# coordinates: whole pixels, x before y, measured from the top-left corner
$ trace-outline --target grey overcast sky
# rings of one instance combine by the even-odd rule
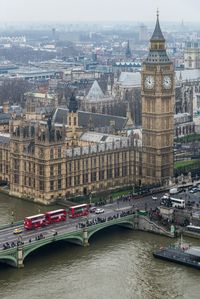
[[[163,21],[175,21],[179,22],[183,20],[185,22],[189,21],[196,22],[200,22],[200,0],[0,0],[0,22],[7,22],[5,23],[23,21],[45,22],[54,21],[68,22],[87,21],[138,21],[142,22],[155,20],[156,10],[158,8],[160,12],[160,19]]]

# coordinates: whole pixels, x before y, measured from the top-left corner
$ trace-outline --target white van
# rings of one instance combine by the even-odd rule
[[[178,188],[173,188],[169,190],[170,195],[179,193],[179,192]]]

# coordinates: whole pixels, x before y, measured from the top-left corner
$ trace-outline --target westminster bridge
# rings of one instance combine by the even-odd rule
[[[20,268],[24,267],[24,262],[27,256],[39,248],[46,246],[50,246],[54,242],[65,241],[83,246],[88,246],[90,238],[97,232],[112,226],[122,226],[134,230],[139,230],[148,231],[173,237],[173,233],[167,231],[150,220],[147,216],[142,215],[137,211],[135,211],[130,207],[125,210],[112,212],[106,211],[104,214],[98,215],[91,214],[88,218],[69,219],[63,222],[52,224],[42,228],[28,231],[23,229],[23,222],[14,223],[13,225],[6,225],[0,228],[0,262],[15,267]],[[22,229],[22,233],[17,236],[13,234],[15,228]],[[5,248],[5,244],[9,244],[9,246]]]

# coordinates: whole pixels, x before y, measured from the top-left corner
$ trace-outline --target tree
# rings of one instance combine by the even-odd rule
[[[8,101],[9,101],[10,104],[21,104],[23,97],[24,93],[30,90],[32,86],[32,84],[24,79],[15,78],[13,79],[5,79],[0,87],[0,103],[3,104],[3,102]]]

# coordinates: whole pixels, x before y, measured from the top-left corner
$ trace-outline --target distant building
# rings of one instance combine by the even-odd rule
[[[132,53],[130,47],[129,40],[128,40],[126,49],[125,54],[126,58],[130,59],[132,57]]]
[[[199,69],[200,67],[200,44],[197,42],[188,42],[186,45],[185,51],[184,54],[184,61],[185,69]]]
[[[88,93],[84,98],[80,100],[80,110],[89,111],[94,113],[107,114],[113,114],[113,109],[116,103],[116,99],[112,96],[112,88],[111,83],[109,84],[110,92],[111,93],[104,94],[104,93],[99,85],[98,81],[95,80]]]
[[[51,114],[54,109],[58,106],[58,99],[56,94],[43,93],[35,92],[36,93],[31,92],[27,92],[26,94],[25,92],[26,105],[25,103],[26,109],[26,118],[27,120],[31,120],[35,119],[36,120],[40,120],[44,118],[46,116]]]
[[[182,137],[190,135],[195,133],[195,124],[193,121],[192,116],[188,113],[179,113],[174,116],[174,136],[177,137]]]
[[[147,26],[143,25],[142,24],[139,28],[139,41],[147,41],[148,39],[148,33]]]

